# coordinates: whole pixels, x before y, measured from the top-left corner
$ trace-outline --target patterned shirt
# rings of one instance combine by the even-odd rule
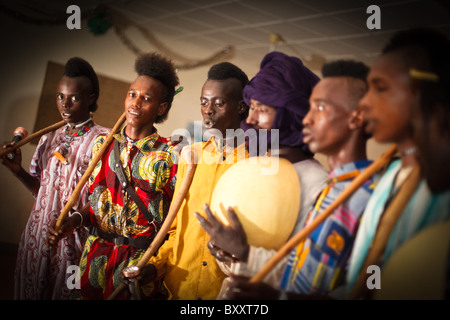
[[[173,148],[165,144],[166,140],[155,133],[134,143],[127,139],[124,128],[120,134],[116,134],[114,138],[118,140],[120,155],[126,177],[151,214],[158,229],[166,216],[172,199],[175,186],[178,157],[176,153],[172,152]],[[111,144],[98,163],[89,180],[89,187],[91,206],[91,223],[102,230],[114,234],[127,237],[155,237],[154,225],[149,223],[132,199],[122,187],[115,172],[114,166],[115,162],[113,150],[113,142]],[[99,150],[106,137],[101,135],[95,142],[93,149],[93,155]]]
[[[108,147],[90,177],[89,184],[91,211],[90,220],[92,225],[105,232],[130,238],[146,238],[152,241],[168,213],[175,187],[178,157],[171,146],[166,144],[167,140],[159,136],[157,132],[145,138],[133,142],[126,137],[125,128],[113,137],[119,142],[120,159],[124,167],[124,172],[131,186],[148,209],[153,218],[152,224],[148,221],[127,192],[123,189],[115,172],[114,142]],[[86,242],[80,263],[81,279],[81,288],[79,295],[84,299],[106,299],[121,283],[121,273],[124,268],[136,264],[142,257],[145,251],[129,245],[116,245],[95,235],[90,235]],[[151,284],[147,288],[142,287],[146,296],[153,296],[158,288],[158,284]],[[101,135],[95,142],[92,152],[93,156],[100,148],[106,137]],[[123,290],[117,299],[127,298]]]
[[[326,294],[340,285],[342,281],[360,219],[366,204],[375,186],[378,176],[374,176],[369,179],[343,203],[295,249],[291,252],[281,284],[281,289],[291,292],[306,294]],[[306,225],[312,221],[339,196],[355,177],[369,165],[371,161],[357,161],[337,168],[330,172],[327,185],[318,198],[305,224]]]

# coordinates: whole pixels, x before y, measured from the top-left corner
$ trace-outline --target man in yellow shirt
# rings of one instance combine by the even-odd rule
[[[242,94],[243,90],[249,79],[243,71],[231,63],[223,62],[212,66],[208,73],[208,78],[203,86],[201,96],[201,111],[205,128],[206,142],[199,142],[189,146],[196,151],[197,159],[197,167],[190,188],[169,232],[169,239],[159,248],[158,255],[151,258],[148,265],[141,271],[144,282],[149,279],[164,279],[164,284],[169,294],[169,299],[191,300],[204,299],[216,299],[225,276],[206,246],[209,240],[209,236],[200,225],[194,213],[203,210],[204,203],[209,203],[215,186],[222,174],[232,165],[248,156],[244,141],[244,134],[240,127],[240,122],[248,116],[248,107],[245,103]],[[174,194],[178,194],[179,189],[183,181],[187,164],[180,159],[177,175],[177,181]]]

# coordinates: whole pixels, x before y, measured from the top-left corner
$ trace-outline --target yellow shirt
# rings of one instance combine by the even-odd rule
[[[243,143],[236,148],[224,147],[223,151],[219,150],[213,138],[207,142],[196,143],[191,146],[200,158],[190,188],[169,232],[169,238],[160,248],[156,257],[152,257],[149,262],[156,266],[159,279],[164,277],[164,283],[170,294],[169,299],[192,300],[202,299],[209,300],[216,299],[223,281],[226,276],[220,269],[206,245],[210,238],[208,234],[204,231],[194,214],[196,212],[205,215],[203,208],[205,203],[209,204],[214,188],[222,174],[234,163],[249,156]],[[185,174],[186,165],[180,158],[174,195],[177,195]]]

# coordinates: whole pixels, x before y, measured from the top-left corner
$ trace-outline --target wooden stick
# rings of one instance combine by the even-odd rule
[[[174,199],[171,205],[167,216],[163,224],[150,245],[144,254],[136,265],[140,269],[145,266],[150,259],[156,252],[164,240],[185,198],[190,187],[196,168],[196,160],[194,148],[190,148],[191,154],[190,153],[191,158],[187,166],[186,173],[184,177],[183,181],[178,193]],[[108,300],[113,300],[123,289],[127,287],[126,283],[121,283],[113,292],[108,298]]]
[[[54,124],[40,130],[19,141],[13,145],[4,149],[0,150],[0,157],[22,146],[36,138],[38,138],[47,133],[55,130],[66,124],[66,123],[63,119],[62,121],[55,123]]]
[[[338,197],[321,213],[310,223],[301,230],[284,245],[276,253],[263,267],[259,272],[250,279],[251,283],[261,282],[270,271],[303,240],[312,232],[341,204],[349,197],[370,177],[388,164],[397,150],[396,145],[393,145],[375,161],[356,177]]]
[[[382,218],[380,220],[376,233],[372,242],[372,247],[370,248],[351,293],[350,292],[349,299],[351,300],[358,299],[364,296],[368,292],[367,283],[368,274],[366,271],[369,266],[378,264],[385,250],[387,243],[392,231],[395,226],[397,221],[416,189],[421,179],[420,167],[416,165],[413,170],[401,185],[400,188],[383,214]]]
[[[69,212],[72,208],[78,201],[81,192],[85,184],[94,170],[97,164],[110,144],[114,139],[113,135],[119,130],[126,119],[126,113],[123,113],[119,119],[111,130],[107,138],[104,142],[99,150],[92,159],[90,164],[77,184],[72,194],[59,216],[56,225],[56,230],[59,230],[62,222],[67,216]]]

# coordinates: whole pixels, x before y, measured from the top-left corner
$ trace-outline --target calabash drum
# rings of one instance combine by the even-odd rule
[[[300,184],[297,173],[293,165],[286,159],[274,157],[252,157],[238,162],[229,168],[220,178],[213,192],[210,207],[213,214],[226,225],[229,225],[227,208],[231,206],[236,213],[247,235],[247,240],[250,245],[277,250],[287,241],[294,228],[300,208],[300,199],[301,195]]]

